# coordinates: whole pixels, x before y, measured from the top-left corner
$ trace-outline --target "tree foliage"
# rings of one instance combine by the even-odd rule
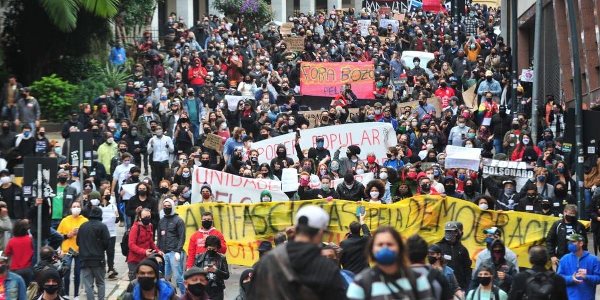
[[[265,0],[214,0],[214,7],[233,20],[243,17],[244,18],[244,22],[250,29],[258,29],[263,25],[271,21],[273,16],[270,5]]]
[[[7,7],[4,16],[4,28],[0,42],[4,52],[4,61],[9,71],[16,74],[19,80],[27,84],[45,75],[54,73],[73,82],[81,80],[77,76],[85,76],[85,64],[80,64],[79,60],[95,55],[105,58],[108,54],[108,48],[95,46],[101,43],[105,45],[110,36],[109,22],[106,18],[96,16],[83,9],[78,12],[77,25],[73,31],[65,33],[53,24],[46,11],[41,5],[39,0],[8,0]],[[81,69],[77,70],[78,65]]]
[[[80,10],[83,10],[92,15],[102,18],[108,19],[116,15],[118,11],[119,0],[39,0],[41,5],[50,19],[51,23],[64,32],[71,32],[76,28]]]
[[[142,31],[146,29],[151,23],[155,8],[156,8],[157,3],[164,0],[120,0],[119,12],[115,17],[115,27],[117,38],[122,44],[133,44],[134,42],[133,38],[141,35]]]
[[[32,83],[31,86],[32,95],[38,100],[41,108],[42,116],[47,119],[54,121],[61,121],[67,118],[72,108],[74,108],[73,94],[76,90],[76,86],[66,81],[54,74],[53,74]]]

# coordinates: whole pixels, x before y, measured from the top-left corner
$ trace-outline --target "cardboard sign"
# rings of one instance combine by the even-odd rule
[[[291,35],[292,32],[291,31],[294,25],[292,24],[294,23],[288,23],[286,22],[281,25],[279,29],[280,30],[280,34],[285,37]]]
[[[379,28],[382,28],[387,29],[387,26],[390,25],[392,26],[392,32],[397,33],[398,31],[399,25],[399,21],[395,19],[380,19],[379,22]]]
[[[321,110],[313,110],[311,111],[303,111],[299,112],[309,121],[309,128],[313,128],[318,125],[318,120],[320,119],[322,112]],[[359,114],[359,109],[357,108],[350,108],[349,111],[350,115],[349,113],[348,119],[350,119],[355,116]]]
[[[394,15],[394,19],[400,21],[398,22],[402,22],[405,18],[405,14],[401,13],[400,14],[396,14]]]
[[[305,37],[285,37],[283,42],[287,45],[287,50],[294,52],[300,52],[304,51],[304,45]]]
[[[387,6],[383,6],[378,9],[378,15],[390,15],[392,8]]]
[[[375,77],[374,66],[372,62],[301,62],[300,73],[300,90],[302,95],[308,95],[326,97],[334,97],[341,92],[342,86],[346,83],[351,83],[357,98],[362,99],[374,99],[374,87]]]
[[[210,133],[206,136],[205,142],[204,140],[203,146],[207,148],[212,149],[220,153],[222,152],[223,148],[222,140],[220,136]]]
[[[446,152],[447,154],[445,162],[445,169],[458,168],[463,168],[475,171],[479,171],[481,148],[470,148],[448,145],[446,148]]]
[[[534,71],[531,69],[522,69],[522,72],[520,76],[520,80],[524,82],[533,82],[534,76]]]
[[[473,111],[477,109],[476,104],[476,96],[475,89],[476,85],[473,85],[472,87],[462,93],[463,98],[466,107]]]

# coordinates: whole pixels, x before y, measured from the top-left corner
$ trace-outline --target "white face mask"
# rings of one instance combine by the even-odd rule
[[[430,180],[431,181],[435,180],[434,179],[434,175],[432,174],[428,174],[430,175],[426,175]]]
[[[157,82],[157,87],[160,88],[162,88],[164,85],[164,83],[160,82],[158,84]]]
[[[479,203],[479,208],[482,210],[487,210],[489,208],[487,203],[481,203],[480,205]]]
[[[73,216],[78,216],[81,212],[81,208],[77,207],[73,207],[72,209],[71,207],[71,212]]]
[[[90,203],[94,206],[98,206],[100,204],[100,200],[98,199],[94,199],[90,200]]]
[[[271,202],[271,198],[270,198],[266,196],[262,198],[262,202]]]
[[[379,192],[370,192],[370,195],[372,199],[378,199],[379,195]]]
[[[465,147],[468,148],[473,148],[473,145],[471,144],[466,144]]]
[[[356,172],[358,174],[364,174],[364,169],[357,169]]]
[[[388,173],[386,172],[382,172],[379,177],[381,178],[379,179],[386,180],[388,177]]]
[[[109,138],[105,141],[109,144],[110,144],[114,143],[114,138]]]

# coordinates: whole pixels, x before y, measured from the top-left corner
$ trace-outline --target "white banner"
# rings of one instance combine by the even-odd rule
[[[358,20],[358,28],[361,35],[362,36],[367,36],[368,34],[368,29],[371,24],[371,20]]]
[[[446,169],[455,168],[462,168],[477,171],[479,170],[481,148],[470,148],[448,145],[446,148],[446,154],[445,167]]]
[[[241,96],[229,95],[225,95],[225,98],[223,98],[227,101],[229,110],[231,111],[235,111],[237,109],[239,102],[246,99],[248,97]]]
[[[201,202],[201,196],[200,191],[203,184],[206,183],[211,186],[212,194],[215,200],[227,203],[256,203],[260,202],[260,195],[265,189],[271,193],[273,201],[287,201],[290,199],[282,191],[280,181],[265,179],[259,179],[247,178],[215,170],[198,167],[194,167],[194,172],[192,182],[192,194],[191,203]]]
[[[379,27],[387,29],[387,26],[390,25],[392,26],[392,31],[397,34],[399,26],[399,21],[394,19],[380,19],[379,22]]]
[[[259,163],[270,163],[272,159],[277,156],[276,152],[278,144],[283,144],[286,148],[287,156],[291,158],[297,163],[298,160],[295,148],[295,141],[296,133],[289,133],[282,135],[278,136],[264,140],[252,143],[252,149],[258,150],[259,156]]]
[[[356,123],[330,126],[301,130],[300,148],[304,150],[312,147],[316,147],[316,137],[324,137],[324,147],[331,151],[332,159],[336,150],[341,148],[340,157],[346,156],[345,150],[348,145],[358,145],[361,149],[360,159],[365,159],[368,153],[374,153],[379,163],[383,163],[387,159],[386,154],[389,147],[395,147],[397,144],[397,139],[391,123],[371,122],[369,123]],[[287,156],[292,158],[296,161],[298,160],[295,148],[295,133],[290,133],[284,135],[253,143],[252,148],[258,150],[260,163],[269,163],[276,155],[277,145],[281,144],[285,145],[287,152]]]
[[[361,182],[365,187],[370,181],[374,179],[374,173],[370,172],[368,173],[360,174],[354,176],[355,181]],[[331,188],[337,188],[338,185],[344,181],[343,177],[332,181],[332,185]]]

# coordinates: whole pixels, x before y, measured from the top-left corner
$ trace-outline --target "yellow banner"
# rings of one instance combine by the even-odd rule
[[[495,226],[502,230],[502,237],[506,245],[516,253],[521,267],[530,266],[527,251],[532,245],[544,243],[547,232],[551,226],[559,218],[521,212],[481,211],[477,205],[460,199],[438,196],[418,196],[393,204],[375,204],[337,200],[332,201],[320,200],[261,203],[252,204],[200,203],[187,206],[178,206],[177,211],[186,224],[187,241],[184,249],[187,249],[189,238],[201,225],[201,214],[206,211],[211,211],[214,216],[214,226],[223,233],[228,245],[227,258],[229,263],[239,265],[250,266],[258,260],[258,245],[261,240],[272,240],[275,234],[293,225],[295,213],[303,206],[313,204],[323,207],[330,214],[329,233],[324,237],[324,242],[334,242],[338,244],[342,241],[349,230],[349,224],[358,219],[356,215],[357,207],[364,205],[366,212],[366,223],[373,232],[378,226],[389,225],[397,229],[405,239],[416,232],[431,244],[440,241],[444,235],[444,224],[449,221],[461,221],[464,227],[462,242],[467,248],[473,260],[484,247],[484,229]]]

